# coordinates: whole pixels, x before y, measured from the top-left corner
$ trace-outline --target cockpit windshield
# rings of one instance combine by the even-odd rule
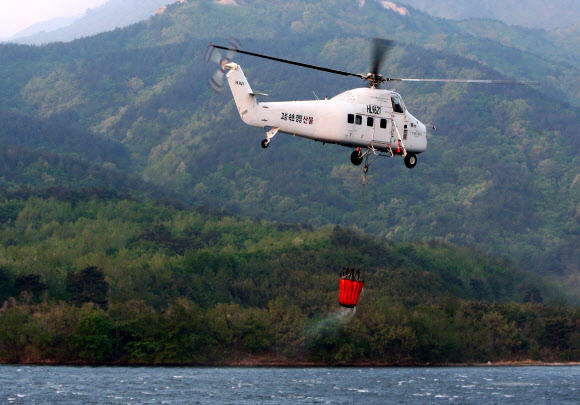
[[[393,112],[398,113],[404,113],[404,105],[400,97],[400,96],[394,94],[392,95],[391,96],[391,100],[392,104]]]

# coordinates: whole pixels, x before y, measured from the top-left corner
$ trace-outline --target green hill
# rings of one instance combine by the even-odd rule
[[[312,2],[308,1],[245,1],[241,7],[199,0],[170,6],[163,14],[127,28],[71,42],[40,47],[0,45],[0,109],[52,124],[66,122],[62,132],[73,130],[82,140],[87,133],[100,141],[89,148],[68,146],[59,152],[60,139],[47,138],[30,147],[84,161],[111,162],[121,171],[171,190],[185,202],[226,209],[234,213],[290,223],[354,225],[370,233],[394,241],[439,241],[474,247],[486,253],[506,258],[538,273],[563,276],[572,287],[579,274],[579,206],[578,65],[558,51],[542,53],[533,51],[526,31],[503,26],[503,31],[516,30],[508,42],[477,34],[477,21],[469,27],[415,11],[407,16],[388,10],[379,2],[367,1],[363,8],[355,1]],[[205,84],[215,69],[202,59],[208,42],[227,43],[228,34],[238,37],[247,49],[350,71],[368,70],[368,37],[389,37],[398,41],[385,67],[389,76],[420,77],[513,78],[542,81],[542,87],[493,88],[473,85],[406,84],[397,86],[411,112],[427,125],[436,124],[438,131],[430,134],[429,147],[416,168],[409,172],[398,159],[382,159],[371,168],[363,200],[361,171],[349,164],[348,149],[322,145],[280,135],[266,152],[259,147],[262,131],[245,126],[239,119],[229,93],[214,95]],[[301,99],[334,95],[364,83],[246,57],[238,57],[254,89],[270,94],[270,100]],[[33,178],[6,177],[4,182],[14,185],[41,185],[43,172],[36,171]],[[47,162],[53,185],[86,186],[82,181],[71,182],[68,171],[55,176]],[[543,35],[542,49],[556,48],[557,40]],[[110,154],[114,143],[125,157]],[[13,166],[6,173],[18,173]]]
[[[579,312],[564,305],[559,291],[532,273],[523,271],[501,259],[491,259],[474,250],[441,243],[391,243],[350,229],[328,226],[316,228],[240,218],[202,209],[183,209],[173,204],[135,201],[113,194],[62,190],[51,198],[33,193],[4,193],[0,202],[0,303],[0,361],[16,362],[154,364],[231,364],[256,360],[289,364],[299,361],[323,364],[458,362],[479,362],[529,359],[575,361],[579,360]],[[363,269],[366,284],[356,312],[338,306],[338,271],[346,266]]]
[[[580,6],[573,0],[559,0],[548,5],[545,1],[539,0],[482,0],[476,3],[468,0],[404,0],[401,2],[425,11],[434,16],[455,19],[487,18],[502,21],[506,24],[533,28],[552,29],[576,24],[580,15]]]

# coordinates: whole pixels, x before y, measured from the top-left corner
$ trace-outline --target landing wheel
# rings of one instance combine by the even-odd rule
[[[407,154],[404,159],[405,165],[408,168],[414,168],[417,162],[417,158],[415,154]]]
[[[262,149],[263,147],[264,149],[268,147],[269,145],[269,140],[267,139],[263,139],[261,142]]]
[[[353,165],[357,166],[361,164],[363,160],[363,158],[359,151],[357,150],[356,150],[352,152],[351,157],[351,161]]]

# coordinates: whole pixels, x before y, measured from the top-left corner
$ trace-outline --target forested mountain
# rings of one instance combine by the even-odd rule
[[[546,361],[580,359],[580,314],[567,303],[577,304],[580,274],[579,69],[576,57],[557,48],[569,38],[483,20],[472,24],[438,19],[414,10],[403,14],[382,1],[193,1],[173,5],[148,21],[88,38],[43,46],[0,45],[0,303],[0,361],[220,364],[259,358],[327,363],[373,363],[472,362],[532,359]],[[493,87],[451,84],[397,84],[412,114],[438,130],[429,134],[429,148],[412,171],[405,168],[401,159],[381,159],[372,166],[363,190],[361,169],[349,164],[350,150],[278,134],[266,151],[258,145],[264,134],[242,124],[228,90],[217,96],[206,85],[217,67],[202,60],[208,42],[227,44],[229,35],[238,38],[248,50],[354,72],[368,71],[368,37],[385,37],[397,40],[383,72],[394,77],[443,77],[538,80],[542,86]],[[254,90],[270,94],[270,101],[332,96],[363,82],[237,55]],[[367,283],[356,314],[338,310],[337,273],[346,266],[363,269]],[[508,35],[493,39],[485,27],[491,24]],[[541,38],[541,52],[534,48],[532,38]]]
[[[177,1],[169,0],[110,0],[101,6],[94,9],[88,9],[84,15],[71,19],[57,21],[53,22],[58,25],[56,29],[50,29],[50,22],[40,23],[14,36],[9,42],[24,44],[39,45],[54,42],[65,42],[80,38],[89,36],[127,26],[149,18],[158,10],[167,4]]]
[[[578,58],[561,53],[556,38],[541,32],[543,53],[533,49],[525,30],[500,25],[502,30],[513,33],[509,41],[492,38],[477,23],[466,24],[438,19],[412,9],[409,15],[399,13],[376,1],[337,0],[332,2],[248,0],[223,4],[202,0],[170,5],[164,13],[130,27],[67,43],[36,47],[1,45],[0,108],[7,114],[17,113],[26,120],[60,126],[60,133],[76,141],[60,149],[49,136],[25,147],[111,167],[177,193],[186,204],[201,204],[265,219],[313,225],[334,224],[354,226],[393,241],[435,240],[475,247],[483,252],[507,258],[538,273],[562,276],[571,287],[577,286],[580,260],[580,193],[578,111],[580,88]],[[239,38],[249,50],[355,72],[368,70],[368,37],[394,38],[397,43],[384,68],[389,76],[418,77],[507,78],[541,81],[541,87],[490,87],[450,84],[397,84],[411,113],[427,124],[439,129],[429,135],[429,147],[414,170],[406,170],[399,159],[383,159],[371,167],[363,199],[361,172],[349,163],[349,150],[278,135],[268,150],[260,149],[261,131],[243,125],[228,92],[216,96],[205,85],[216,67],[202,60],[208,42],[226,43],[229,35]],[[364,83],[242,56],[237,58],[254,89],[271,95],[269,100],[302,99],[336,94]],[[82,178],[54,171],[50,161],[41,164],[26,161],[17,168],[37,178],[5,176],[4,183],[12,187],[41,184],[46,171],[51,177],[50,185],[84,186]],[[0,131],[7,140],[20,130],[2,123]]]
[[[524,27],[550,29],[566,27],[577,23],[580,18],[580,4],[574,0],[556,0],[549,2],[542,0],[481,0],[476,2],[468,0],[404,0],[400,2],[424,11],[434,16],[455,19],[479,19],[484,18],[498,20],[511,25],[516,25]]]
[[[12,36],[8,38],[2,38],[2,42],[12,42],[19,43],[18,39],[19,38],[24,38],[29,37],[43,33],[54,31],[64,27],[66,27],[75,22],[81,16],[77,15],[75,16],[63,17],[59,17],[44,21],[37,22],[30,26],[18,32]],[[24,43],[26,42],[19,42]]]
[[[497,21],[487,20],[479,20],[475,22],[471,20],[456,22],[457,27],[469,34],[499,42],[504,45],[531,53],[539,57],[546,56],[559,65],[562,71],[566,71],[572,67],[576,69],[580,66],[580,25],[575,25],[551,31],[547,31],[536,29],[523,29],[519,27],[509,26]],[[572,93],[572,102],[577,105],[578,93]],[[562,79],[564,83],[569,80],[573,80],[573,77]]]
[[[438,243],[393,243],[337,226],[315,228],[239,218],[204,209],[184,209],[169,203],[138,202],[113,193],[59,190],[51,198],[33,191],[3,192],[0,201],[0,303],[0,361],[17,362],[151,364],[297,364],[404,364],[530,360],[541,361],[577,361],[580,357],[580,312],[564,305],[563,297],[549,284],[501,259],[486,258],[475,250]],[[356,312],[338,307],[338,269],[347,266],[363,268],[366,284]]]

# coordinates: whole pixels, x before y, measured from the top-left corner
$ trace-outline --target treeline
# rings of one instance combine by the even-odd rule
[[[531,303],[494,303],[445,297],[432,304],[421,304],[409,307],[385,297],[365,297],[356,310],[336,308],[330,312],[309,316],[286,296],[271,300],[266,307],[248,307],[232,302],[220,303],[206,309],[188,298],[177,298],[162,309],[156,309],[139,299],[110,305],[108,310],[94,303],[77,305],[60,301],[34,305],[23,303],[5,303],[0,315],[0,359],[5,362],[147,364],[240,364],[253,359],[266,363],[287,364],[306,362],[325,364],[343,364],[370,363],[379,364],[472,363],[532,360],[539,361],[580,361],[580,311],[572,308]]]
[[[456,25],[418,13],[405,17],[384,9],[380,3],[339,0],[330,12],[325,2],[250,1],[245,7],[226,6],[203,0],[172,7],[152,20],[91,38],[40,47],[0,45],[3,73],[0,77],[0,186],[11,191],[0,195],[0,303],[6,302],[1,322],[15,319],[16,333],[2,336],[2,358],[100,361],[214,361],[213,351],[290,356],[277,350],[276,321],[270,307],[281,299],[303,332],[323,323],[324,339],[302,332],[290,337],[295,356],[321,360],[388,358],[375,345],[394,337],[405,342],[383,349],[415,361],[476,361],[488,361],[486,357],[562,359],[577,358],[577,312],[563,304],[543,306],[562,296],[553,286],[502,259],[507,256],[521,268],[567,277],[566,283],[577,291],[580,249],[577,164],[580,138],[575,136],[579,111],[555,99],[576,99],[575,70],[522,51],[463,34]],[[249,50],[356,72],[366,69],[368,37],[389,37],[398,41],[384,68],[396,77],[550,78],[554,92],[525,87],[494,89],[467,85],[397,85],[411,112],[427,124],[438,126],[418,167],[409,172],[397,159],[377,161],[370,172],[365,193],[361,199],[361,171],[348,163],[349,151],[280,135],[268,152],[259,147],[260,131],[242,124],[228,95],[214,96],[205,85],[218,66],[205,63],[203,54],[208,42],[221,42],[224,23],[237,33]],[[312,91],[332,95],[361,84],[272,62],[238,57],[255,89],[272,94],[271,100],[312,98]],[[358,313],[348,322],[337,322],[337,273],[344,267],[361,267],[368,281]],[[181,207],[173,202],[142,202],[144,198],[167,196],[167,187],[186,204],[197,202],[236,213],[298,224],[288,225]],[[114,329],[123,318],[115,309],[131,305],[146,309],[152,329],[144,332]],[[225,344],[211,327],[217,307],[237,307],[242,324],[230,320],[233,336]],[[189,332],[207,351],[205,360],[168,355]],[[81,286],[86,268],[102,274],[100,297],[91,297]],[[515,329],[517,340],[483,355],[485,336],[507,342]],[[106,348],[101,356],[80,353],[92,343],[81,336],[95,336]],[[170,314],[183,314],[201,320],[194,334]],[[523,315],[531,307],[540,317],[520,319],[501,309],[510,305]],[[66,320],[52,329],[38,321],[44,315]],[[462,307],[482,304],[486,309],[469,312]],[[398,330],[380,330],[376,318]],[[433,327],[421,327],[416,319],[432,320]],[[442,297],[453,297],[454,305],[447,307]],[[96,325],[103,334],[85,332]],[[355,231],[362,228],[380,239]]]
[[[577,97],[577,70],[529,53],[522,37],[508,46],[465,33],[458,23],[435,19],[416,11],[406,17],[384,8],[380,2],[366,2],[364,7],[350,0],[336,1],[330,10],[325,2],[248,0],[243,8],[202,0],[175,5],[149,21],[90,38],[39,47],[0,45],[3,73],[0,77],[0,141],[9,147],[0,147],[0,185],[8,187],[63,185],[67,187],[111,186],[121,190],[128,187],[169,189],[186,204],[199,203],[241,214],[282,222],[352,226],[395,241],[436,240],[475,247],[491,255],[510,257],[513,261],[540,274],[561,277],[572,287],[576,284],[580,242],[577,200],[580,193],[577,165],[580,137],[574,136],[578,126],[578,110],[562,101]],[[349,150],[280,135],[266,152],[259,145],[261,130],[242,124],[227,89],[219,96],[208,90],[207,81],[218,67],[203,60],[208,42],[228,44],[222,29],[225,23],[249,50],[354,72],[367,70],[369,37],[388,37],[397,41],[383,68],[394,77],[445,77],[540,80],[544,86],[487,86],[429,83],[396,85],[411,113],[429,126],[436,125],[439,131],[429,133],[429,148],[413,171],[406,170],[400,159],[379,159],[369,172],[365,199],[361,200],[362,172],[349,163]],[[309,99],[315,94],[332,96],[362,83],[355,80],[236,54],[254,88],[270,94],[268,101]],[[145,180],[137,186],[124,175]],[[246,23],[257,19],[263,22],[259,27]]]
[[[559,291],[532,274],[518,269],[505,260],[486,257],[477,251],[438,242],[392,244],[349,228],[291,225],[241,218],[205,209],[184,209],[174,203],[143,202],[89,192],[62,194],[57,198],[8,194],[0,202],[0,303],[0,359],[12,362],[84,362],[136,364],[225,364],[257,357],[279,362],[308,361],[337,364],[370,361],[379,363],[470,362],[529,359],[570,361],[579,359],[580,312],[564,302]],[[355,314],[338,306],[338,272],[345,267],[361,268],[367,284]]]

